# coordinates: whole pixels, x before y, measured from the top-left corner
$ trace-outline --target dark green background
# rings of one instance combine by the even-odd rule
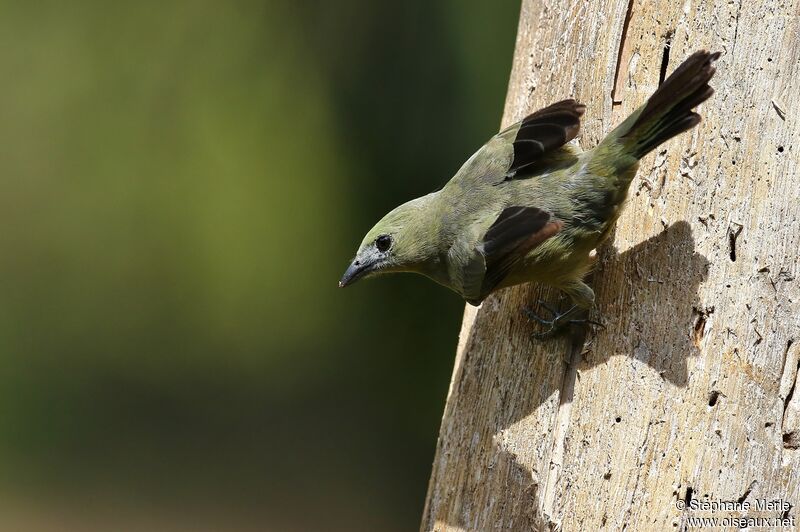
[[[0,526],[31,530],[59,529],[240,530],[411,530],[418,526],[464,304],[454,295],[421,278],[403,275],[339,290],[336,283],[367,229],[391,207],[439,187],[499,125],[516,32],[518,3],[456,0],[385,2],[369,0],[270,2],[2,2],[0,13],[0,417]]]

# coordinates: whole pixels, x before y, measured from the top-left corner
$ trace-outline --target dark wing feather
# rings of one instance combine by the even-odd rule
[[[514,158],[507,172],[507,177],[514,177],[522,170],[540,160],[545,154],[562,146],[576,137],[580,128],[580,119],[586,107],[572,99],[567,99],[553,104],[530,115],[521,121],[513,143]]]
[[[460,182],[466,187],[479,186],[487,183],[495,185],[518,178],[529,177],[541,170],[548,171],[575,163],[575,153],[579,150],[563,147],[579,133],[581,115],[586,110],[584,106],[571,99],[559,102],[538,111],[504,129],[492,138],[464,163],[451,181]]]
[[[562,222],[554,219],[548,212],[535,207],[526,207],[515,206],[504,209],[486,233],[482,241],[480,254],[484,263],[485,271],[480,286],[479,296],[481,300],[494,290],[520,260],[531,250],[539,244],[557,233],[562,228]]]

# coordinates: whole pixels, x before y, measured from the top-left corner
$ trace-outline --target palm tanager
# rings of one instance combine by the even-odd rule
[[[403,204],[388,213],[367,233],[338,285],[343,288],[361,279],[389,272],[412,272],[422,274],[460,294],[469,304],[478,305],[490,294],[505,287],[535,281],[561,289],[572,301],[572,308],[547,320],[534,316],[539,322],[551,325],[548,334],[563,328],[577,313],[589,311],[594,301],[594,291],[583,281],[592,264],[590,253],[607,238],[620,213],[641,158],[658,146],[701,122],[701,117],[691,110],[714,94],[708,83],[715,71],[713,63],[721,54],[699,51],[687,58],[659,87],[648,101],[608,134],[595,148],[583,152],[571,141],[577,136],[585,106],[570,98],[541,109],[498,133],[474,154],[442,189]]]

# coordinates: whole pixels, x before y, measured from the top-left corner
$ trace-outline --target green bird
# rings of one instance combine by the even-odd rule
[[[361,279],[389,272],[411,272],[422,274],[460,294],[469,304],[478,305],[495,290],[533,281],[559,288],[572,299],[572,308],[560,314],[545,306],[554,315],[548,320],[532,314],[537,321],[550,327],[541,336],[549,336],[588,312],[594,301],[594,292],[583,280],[592,265],[590,255],[608,236],[621,211],[640,159],[665,141],[697,125],[702,118],[691,110],[714,94],[708,83],[715,73],[714,62],[721,54],[699,50],[682,63],[660,86],[647,102],[607,135],[595,148],[583,152],[571,141],[577,136],[585,107],[573,99],[564,100],[537,111],[495,135],[469,159],[442,189],[403,204],[388,213],[367,233],[338,285],[343,288]]]

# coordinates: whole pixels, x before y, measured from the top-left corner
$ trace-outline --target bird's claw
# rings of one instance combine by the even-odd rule
[[[604,327],[602,323],[586,318],[577,318],[572,316],[581,310],[574,306],[563,312],[558,311],[543,301],[539,299],[538,304],[552,315],[551,319],[544,318],[528,308],[523,308],[523,312],[529,320],[535,321],[544,326],[549,327],[545,330],[531,334],[533,338],[539,340],[543,340],[551,338],[563,332],[571,325],[594,325]]]
[[[589,319],[586,319],[582,320],[578,320],[588,325],[593,325],[604,329],[607,327],[602,322]]]
[[[535,321],[540,324],[546,327],[546,330],[532,334],[533,338],[540,340],[548,339],[563,331],[564,328],[575,320],[568,319],[568,314],[572,313],[572,309],[562,313],[558,311],[540,299],[537,304],[550,313],[551,317],[547,318],[541,316],[529,308],[523,308],[523,312],[529,320]]]

